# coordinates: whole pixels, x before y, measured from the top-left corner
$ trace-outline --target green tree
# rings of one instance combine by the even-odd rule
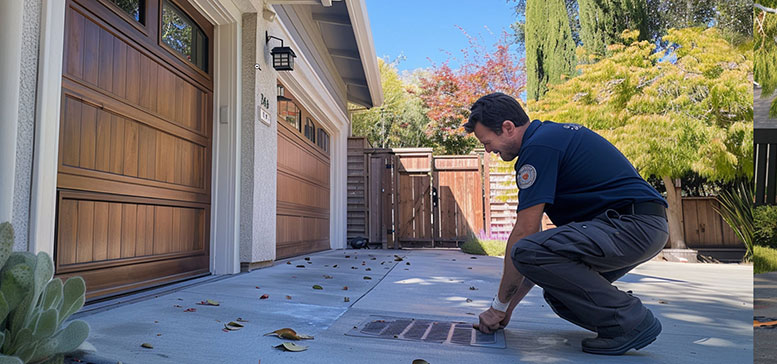
[[[752,88],[753,50],[744,51],[725,40],[717,28],[689,28],[676,30],[671,28],[663,40],[676,46],[674,50],[675,59],[654,50],[654,45],[647,41],[637,41],[637,32],[623,32],[623,43],[608,46],[609,56],[593,64],[579,66],[581,74],[560,85],[552,87],[541,101],[528,104],[533,117],[561,122],[580,123],[600,133],[622,151],[644,177],[659,176],[666,186],[673,248],[684,248],[680,219],[680,192],[673,182],[691,170],[708,179],[727,181],[742,178],[753,178],[753,115]]]
[[[395,64],[379,59],[379,68],[384,96],[384,102],[380,107],[354,112],[352,119],[352,135],[357,136],[365,136],[374,147],[384,147],[388,148],[403,147],[428,147],[434,145],[425,134],[426,126],[429,122],[423,102],[412,90],[417,89],[417,85],[407,84],[399,77]]]
[[[606,46],[617,42],[621,33],[626,29],[637,30],[641,33],[641,40],[648,39],[648,21],[645,0],[579,0],[580,36],[583,46],[588,53],[603,56]]]
[[[538,100],[547,92],[549,84],[556,84],[562,81],[563,77],[571,75],[574,71],[575,62],[575,46],[572,36],[567,11],[563,0],[526,0],[526,62],[527,84],[527,97],[531,100]]]
[[[760,1],[764,4],[757,4],[755,9],[754,52],[755,61],[754,64],[754,79],[762,88],[761,96],[764,98],[771,97],[777,88],[777,8],[777,1],[774,0],[770,1]],[[777,99],[770,106],[770,117],[777,117]]]
[[[650,35],[647,39],[658,40],[664,35],[669,28],[683,28],[701,26],[712,24],[721,29],[728,39],[734,40],[734,36],[748,38],[752,37],[753,23],[752,10],[753,0],[647,0],[649,29]]]

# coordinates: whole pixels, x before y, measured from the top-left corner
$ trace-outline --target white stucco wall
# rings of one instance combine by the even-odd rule
[[[16,158],[13,205],[13,223],[16,233],[15,250],[29,250],[29,240],[30,203],[32,176],[32,164],[33,160],[37,82],[41,10],[41,0],[24,1],[24,7],[19,90],[19,99]]]
[[[277,134],[276,71],[272,68],[269,56],[265,46],[265,31],[268,25],[263,17],[254,13],[245,13],[243,17],[242,70],[241,177],[240,226],[240,263],[253,263],[271,261],[275,259],[276,249]],[[270,126],[260,120],[261,97],[262,93],[269,103]],[[256,63],[260,69],[255,68]]]

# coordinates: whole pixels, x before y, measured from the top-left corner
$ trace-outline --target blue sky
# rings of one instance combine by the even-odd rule
[[[402,54],[406,58],[398,64],[399,71],[410,71],[420,68],[427,68],[433,64],[426,57],[437,63],[441,63],[450,57],[445,51],[456,57],[461,57],[460,49],[468,47],[467,37],[455,26],[461,26],[468,34],[482,38],[482,44],[489,47],[495,43],[503,30],[511,32],[509,27],[515,20],[513,3],[501,0],[366,0],[368,13],[377,55],[382,58],[393,60]],[[457,62],[450,62],[453,68],[457,67]]]

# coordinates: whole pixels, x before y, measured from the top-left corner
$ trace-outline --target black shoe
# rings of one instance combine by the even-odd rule
[[[638,326],[625,335],[613,338],[600,337],[583,339],[582,344],[582,350],[588,353],[604,355],[621,355],[633,348],[638,350],[643,348],[656,340],[662,329],[661,325],[658,319],[654,317],[648,309],[646,316]]]

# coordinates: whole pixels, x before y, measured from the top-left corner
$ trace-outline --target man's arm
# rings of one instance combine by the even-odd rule
[[[510,256],[512,248],[516,242],[527,236],[540,231],[541,220],[545,204],[543,203],[525,209],[518,212],[517,219],[506,245],[503,273],[498,292],[498,297],[501,302],[509,302],[517,293],[523,293],[524,297],[527,292],[520,292],[523,285],[524,277],[517,270],[514,265]],[[533,285],[532,283],[528,288],[530,289]]]
[[[479,323],[473,326],[484,333],[490,333],[504,327],[509,323],[513,310],[534,285],[521,274],[515,267],[510,256],[512,248],[517,241],[540,230],[541,221],[545,204],[543,203],[521,210],[518,214],[516,222],[507,242],[502,276],[497,295],[500,302],[508,303],[508,309],[504,312],[497,310],[492,307],[479,315]]]

